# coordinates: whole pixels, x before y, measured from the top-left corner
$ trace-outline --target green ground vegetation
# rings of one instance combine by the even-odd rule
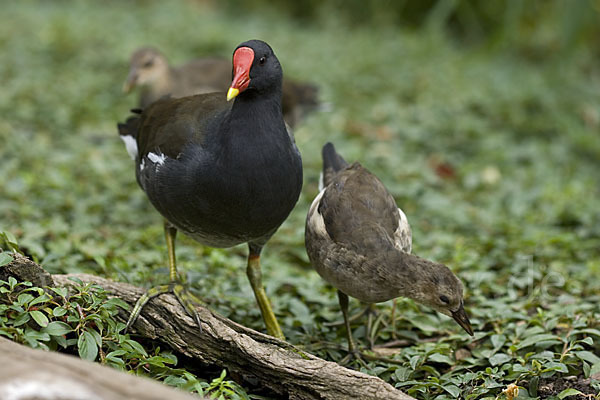
[[[288,76],[317,83],[330,111],[313,114],[294,132],[305,166],[305,183],[298,205],[264,250],[263,269],[268,293],[288,341],[325,358],[339,362],[345,355],[344,327],[329,324],[342,319],[335,293],[311,268],[303,245],[304,221],[309,204],[316,194],[322,144],[332,140],[347,160],[358,160],[382,179],[408,216],[413,229],[414,254],[448,264],[465,283],[466,304],[476,335],[471,339],[450,319],[402,299],[392,315],[392,302],[379,304],[373,340],[391,361],[353,365],[421,399],[502,398],[509,383],[521,387],[519,398],[594,398],[600,389],[600,91],[600,51],[585,31],[589,15],[598,19],[597,2],[576,2],[563,14],[553,1],[555,14],[540,9],[517,27],[509,12],[499,17],[501,27],[478,42],[460,34],[450,35],[438,22],[445,10],[437,6],[417,28],[379,15],[386,23],[357,23],[350,17],[323,12],[307,22],[279,9],[235,13],[235,3],[221,10],[210,2],[22,2],[4,3],[0,22],[0,246],[7,251],[16,246],[52,273],[87,272],[149,288],[168,279],[161,220],[135,182],[133,166],[116,133],[116,122],[124,119],[137,101],[120,93],[131,51],[149,43],[163,50],[174,63],[215,53],[227,57],[240,41],[261,37],[273,46]],[[137,343],[113,318],[120,304],[80,284],[74,294],[58,293],[52,299],[32,286],[0,281],[0,334],[35,347],[59,348],[193,390],[231,398],[257,397],[252,387],[241,388],[219,371],[199,371],[153,343]],[[246,248],[216,249],[204,247],[182,236],[178,240],[178,261],[181,273],[194,290],[212,309],[245,325],[262,331],[263,324],[244,271]],[[353,324],[353,335],[366,347],[364,320]],[[76,304],[87,310],[100,325],[82,321]],[[352,300],[353,313],[363,306]],[[0,265],[10,260],[0,253]]]

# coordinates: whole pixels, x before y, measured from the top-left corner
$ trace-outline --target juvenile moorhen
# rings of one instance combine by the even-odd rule
[[[347,332],[349,352],[356,353],[356,348],[352,337],[348,315],[348,295],[371,304],[402,296],[410,298],[451,317],[472,336],[473,332],[463,305],[463,286],[459,279],[444,265],[409,254],[411,244],[410,229],[405,215],[397,206],[393,198],[378,178],[356,162],[350,165],[338,154],[332,143],[327,143],[322,150],[324,187],[311,204],[306,221],[305,240],[310,261],[322,278],[337,288],[339,300]]]
[[[221,58],[206,58],[193,60],[178,67],[170,66],[165,56],[154,48],[145,47],[137,50],[131,56],[129,73],[123,87],[123,91],[127,93],[137,86],[141,88],[139,102],[140,108],[145,108],[162,97],[168,95],[176,98],[204,93],[227,90],[231,81],[231,61]],[[282,88],[283,92],[282,103],[284,119],[292,128],[305,114],[318,108],[318,88],[311,84],[284,79]]]
[[[135,160],[137,181],[155,207],[164,216],[171,284],[151,289],[137,303],[128,322],[128,327],[135,320],[144,304],[152,297],[164,293],[173,292],[187,311],[200,323],[190,294],[177,280],[174,243],[178,229],[203,244],[215,247],[228,247],[247,242],[249,247],[247,274],[254,292],[269,334],[283,339],[283,334],[276,320],[262,284],[259,257],[263,246],[288,216],[298,199],[302,185],[302,165],[300,153],[288,134],[282,117],[281,102],[282,68],[270,46],[263,41],[252,40],[238,45],[233,54],[233,80],[227,93],[210,93],[176,99],[166,98],[154,103],[137,116],[130,117],[125,124],[119,124],[119,131],[129,153]]]

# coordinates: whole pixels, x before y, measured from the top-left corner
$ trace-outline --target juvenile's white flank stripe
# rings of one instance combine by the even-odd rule
[[[138,154],[137,143],[135,138],[129,135],[125,136],[120,136],[120,137],[123,141],[126,147],[126,149],[128,153],[133,160],[135,160]]]
[[[309,210],[308,217],[308,224],[319,236],[329,237],[324,223],[323,216],[319,213],[318,208],[321,200],[326,190],[322,190],[315,198],[312,203]]]

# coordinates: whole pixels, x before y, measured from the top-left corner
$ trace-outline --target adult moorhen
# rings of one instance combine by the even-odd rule
[[[162,97],[168,95],[176,98],[204,93],[227,90],[231,81],[231,61],[221,58],[206,58],[193,60],[177,67],[170,66],[165,56],[155,48],[145,47],[137,50],[131,56],[129,73],[123,87],[123,91],[127,93],[137,86],[141,88],[139,102],[140,108],[145,108]],[[284,79],[282,88],[283,92],[282,103],[284,119],[292,128],[303,116],[319,107],[317,87],[311,84]]]
[[[187,311],[200,322],[189,293],[177,280],[174,243],[178,229],[203,244],[216,247],[228,247],[247,242],[249,247],[247,273],[269,334],[283,339],[283,334],[276,320],[262,284],[259,257],[263,246],[288,216],[298,199],[302,185],[302,165],[300,153],[286,130],[281,111],[282,69],[270,46],[263,41],[252,40],[238,45],[233,54],[233,80],[227,93],[211,93],[176,99],[166,98],[156,102],[136,116],[130,117],[125,124],[119,124],[119,131],[129,153],[135,160],[137,181],[155,207],[164,216],[171,284],[150,289],[137,303],[128,322],[129,327],[135,320],[144,304],[152,297],[162,293],[173,292]]]
[[[339,300],[347,332],[349,351],[354,354],[356,350],[352,337],[348,315],[348,295],[369,303],[383,302],[400,296],[408,297],[451,317],[472,336],[473,331],[463,305],[463,286],[459,279],[444,265],[409,254],[411,243],[410,229],[405,215],[397,206],[393,198],[380,180],[357,162],[350,165],[338,154],[332,143],[327,143],[322,150],[324,187],[312,202],[307,217],[305,235],[306,249],[312,264],[322,278],[337,288]]]

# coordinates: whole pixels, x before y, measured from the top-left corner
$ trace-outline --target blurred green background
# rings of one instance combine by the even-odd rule
[[[382,179],[412,222],[414,253],[449,265],[466,284],[466,306],[477,334],[471,340],[451,320],[406,300],[399,301],[395,324],[390,323],[391,302],[380,304],[375,344],[389,346],[386,353],[395,362],[369,362],[363,369],[422,399],[495,398],[511,382],[523,387],[518,398],[551,398],[570,388],[586,393],[598,393],[599,387],[600,195],[600,2],[583,0],[491,1],[280,1],[252,0],[244,1],[53,1],[3,2],[0,23],[0,231],[15,236],[21,249],[53,273],[88,272],[147,287],[168,281],[161,220],[135,182],[133,165],[117,136],[116,123],[125,119],[138,99],[121,93],[131,51],[149,44],[162,50],[173,64],[212,54],[229,57],[237,44],[250,38],[262,38],[273,47],[288,77],[316,83],[329,110],[311,114],[294,132],[305,163],[305,184],[297,207],[264,250],[264,282],[288,340],[335,362],[344,357],[344,329],[323,324],[342,318],[334,291],[311,269],[303,246],[304,222],[308,206],[316,194],[322,144],[332,140],[347,160],[358,160]],[[195,292],[217,311],[245,325],[262,331],[262,321],[244,272],[246,248],[210,249],[181,236],[178,242],[178,263]],[[366,346],[363,324],[354,324],[354,335]],[[354,312],[362,306],[352,301]]]

